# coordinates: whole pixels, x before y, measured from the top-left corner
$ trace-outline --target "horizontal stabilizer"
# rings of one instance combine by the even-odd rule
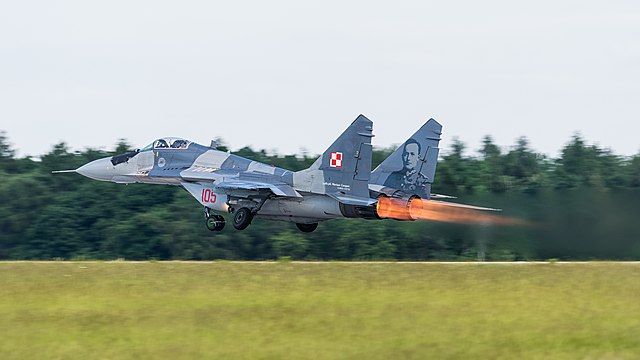
[[[457,197],[455,196],[445,195],[441,194],[437,194],[431,193],[430,198],[433,199],[457,199]]]
[[[445,206],[459,208],[469,209],[473,210],[490,211],[502,211],[502,209],[501,209],[482,207],[470,205],[455,203],[440,201],[434,200],[432,200],[429,202]]]

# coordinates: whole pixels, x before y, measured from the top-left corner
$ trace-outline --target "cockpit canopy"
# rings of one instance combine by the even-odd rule
[[[139,153],[145,151],[159,149],[183,150],[188,148],[192,142],[184,139],[173,137],[168,137],[159,139],[148,145],[142,149],[137,149],[134,151],[114,156],[111,158],[111,162],[114,166],[123,163],[127,162]]]
[[[144,151],[154,149],[177,149],[175,150],[183,149],[187,149],[192,142],[181,138],[171,137],[163,138],[157,140],[143,148],[141,151]]]

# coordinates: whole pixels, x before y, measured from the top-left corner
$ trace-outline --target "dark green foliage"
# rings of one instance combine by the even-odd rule
[[[18,171],[20,167],[18,161],[14,158],[15,154],[15,150],[13,149],[6,136],[6,132],[0,130],[0,171],[8,173],[13,173]]]
[[[625,174],[626,181],[629,188],[638,189],[640,188],[640,154],[635,156],[629,161],[627,167],[626,165],[627,170]]]
[[[90,149],[74,153],[62,142],[38,160],[17,157],[4,132],[0,134],[0,259],[79,259],[235,259],[258,260],[272,259],[365,260],[456,260],[599,259],[640,259],[640,228],[636,220],[640,211],[640,154],[629,158],[617,156],[609,150],[590,145],[577,135],[566,145],[558,159],[549,159],[531,149],[526,138],[517,139],[515,145],[505,151],[494,144],[491,137],[486,136],[477,157],[466,155],[464,144],[458,140],[442,152],[433,191],[460,197],[461,202],[505,209],[503,215],[528,220],[532,226],[508,227],[397,221],[335,220],[323,223],[311,234],[300,233],[294,224],[256,219],[246,231],[236,231],[230,227],[219,233],[206,231],[200,206],[188,193],[176,187],[139,184],[125,185],[94,181],[72,174],[51,175],[52,170],[74,169],[94,159],[131,150],[132,146],[121,139],[112,152]],[[317,158],[312,156],[278,155],[245,147],[234,153],[248,158],[294,171],[306,168]],[[374,168],[395,149],[374,149],[373,160]]]
[[[566,145],[562,152],[561,158],[557,159],[555,168],[554,177],[555,187],[561,189],[575,189],[581,187],[587,187],[601,190],[633,187],[633,180],[627,177],[623,168],[631,166],[633,162],[633,159],[630,164],[620,157],[615,155],[608,149],[602,149],[594,145],[587,145],[579,135],[575,135],[570,143]]]
[[[480,151],[482,162],[482,171],[480,180],[486,184],[489,191],[496,193],[501,193],[507,190],[508,180],[504,170],[505,168],[504,160],[499,147],[493,143],[493,139],[489,136],[485,136],[483,139],[483,145]]]

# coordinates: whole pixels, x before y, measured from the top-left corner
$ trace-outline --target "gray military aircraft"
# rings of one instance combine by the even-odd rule
[[[438,148],[442,126],[432,118],[371,173],[373,123],[361,114],[308,169],[294,172],[254,161],[219,150],[214,141],[209,147],[180,138],[161,138],[141,149],[126,153],[93,161],[74,170],[58,171],[54,173],[73,172],[97,180],[121,183],[140,183],[173,185],[183,187],[203,206],[207,229],[220,232],[225,226],[225,218],[211,211],[233,214],[232,225],[239,230],[247,228],[255,218],[293,222],[302,232],[313,232],[320,221],[343,217],[350,218],[381,219],[377,206],[381,196],[400,200],[400,206],[408,210],[410,202],[417,198],[429,199],[437,196],[430,193],[435,174],[439,149]],[[416,220],[403,215],[399,220]]]

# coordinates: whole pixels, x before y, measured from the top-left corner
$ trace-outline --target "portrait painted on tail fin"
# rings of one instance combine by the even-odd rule
[[[420,172],[419,161],[422,150],[421,144],[416,140],[412,138],[403,143],[402,162],[403,168],[389,174],[383,185],[400,190],[426,198],[429,194],[429,179]]]

